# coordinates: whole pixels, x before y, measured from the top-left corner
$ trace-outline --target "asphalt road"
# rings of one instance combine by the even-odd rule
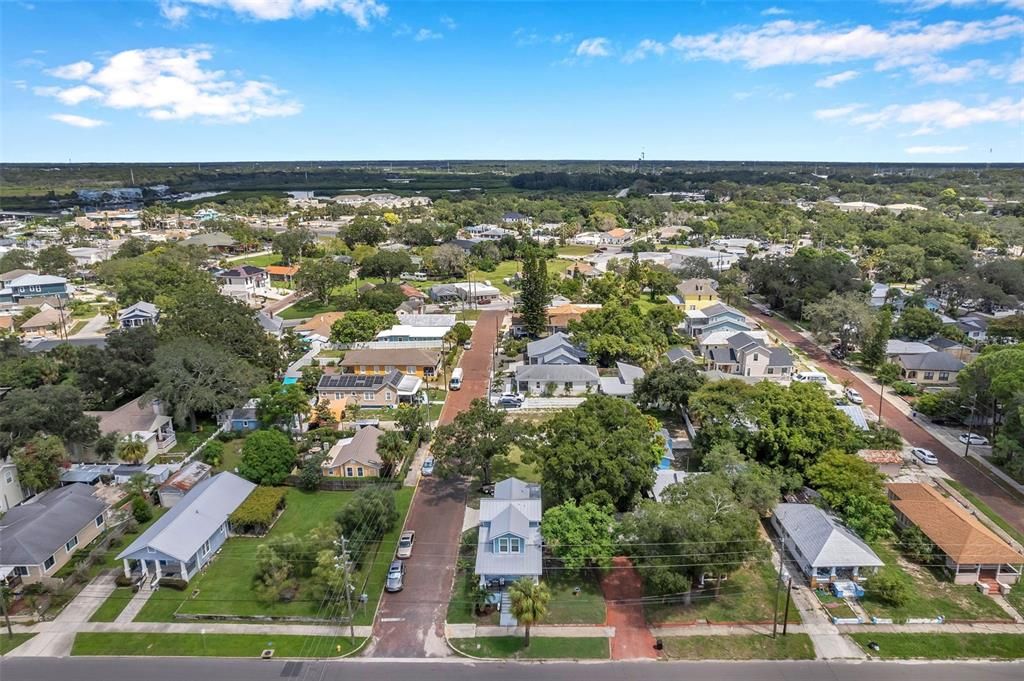
[[[903,438],[913,446],[929,449],[938,457],[941,468],[964,485],[1018,530],[1024,531],[1024,505],[996,480],[964,459],[959,452],[954,452],[890,403],[889,396],[887,392],[881,418],[886,425],[899,431]],[[851,384],[864,397],[865,405],[878,410],[878,394],[877,390],[863,382],[816,344],[801,335],[779,319],[761,314],[749,307],[746,312],[763,326],[772,329],[808,355],[838,382],[849,380]]]
[[[109,681],[113,679],[144,679],[148,681],[251,681],[293,679],[300,681],[360,681],[371,678],[393,681],[511,681],[557,679],[571,681],[678,681],[685,678],[707,681],[876,681],[1017,681],[1024,673],[1021,663],[941,663],[919,664],[873,662],[869,663],[815,662],[749,662],[531,663],[490,663],[422,661],[362,660],[356,659],[331,662],[298,662],[197,658],[76,658],[11,658],[0,661],[0,676],[6,681]]]
[[[423,478],[415,495],[406,526],[417,534],[412,558],[408,559],[404,591],[384,594],[367,655],[374,657],[441,657],[449,654],[443,631],[448,601],[451,592],[468,488],[466,480]],[[440,418],[440,424],[450,423],[458,413],[467,409],[474,398],[486,396],[497,332],[505,313],[504,309],[483,311],[474,330],[471,350],[464,352],[460,364],[464,372],[463,389],[449,393]]]

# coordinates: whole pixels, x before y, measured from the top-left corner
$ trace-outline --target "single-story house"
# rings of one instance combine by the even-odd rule
[[[141,441],[146,445],[147,453],[143,461],[147,462],[172,448],[176,443],[176,436],[171,417],[162,413],[163,409],[159,400],[146,400],[141,406],[138,399],[133,399],[112,411],[89,411],[84,414],[99,417],[99,429],[102,434],[117,433],[126,438],[134,438]]]
[[[970,584],[980,581],[992,581],[1008,585],[1016,584],[1019,580],[1024,562],[1024,555],[1020,554],[956,502],[943,496],[933,486],[923,483],[890,483],[887,487],[890,501],[895,511],[898,524],[903,527],[916,526],[943,555],[944,566],[956,584]]]
[[[339,440],[331,448],[321,468],[323,475],[327,477],[379,477],[384,466],[383,462],[377,452],[378,441],[383,432],[373,425],[360,428],[353,437]]]
[[[572,342],[567,334],[561,332],[557,332],[548,337],[528,343],[526,347],[525,358],[526,363],[531,365],[554,364],[580,364],[587,358],[587,353]]]
[[[119,310],[117,314],[117,318],[120,328],[127,329],[147,325],[156,325],[159,320],[159,310],[154,304],[143,301],[139,301],[133,305]]]
[[[898,475],[904,462],[903,453],[899,450],[860,450],[855,454],[860,458],[866,462],[875,466],[880,473],[887,476],[893,476]]]
[[[932,351],[928,353],[907,355],[899,355],[894,362],[901,367],[901,374],[904,379],[915,383],[920,386],[947,386],[956,385],[956,374],[966,366],[963,362],[947,352]]]
[[[956,322],[956,327],[968,336],[969,340],[976,343],[987,341],[987,336],[988,320],[980,316],[968,316],[960,318]]]
[[[271,314],[263,310],[256,312],[256,320],[265,332],[275,338],[280,338],[284,331],[285,320],[277,315]]]
[[[300,268],[297,266],[271,265],[266,268],[266,271],[271,281],[277,281],[290,282],[298,272]]]
[[[441,350],[430,348],[397,347],[393,348],[376,348],[347,350],[339,365],[345,372],[359,374],[387,374],[397,369],[409,375],[413,375],[423,378],[430,378],[439,374],[442,358]]]
[[[621,362],[616,362],[616,376],[602,376],[600,379],[600,389],[603,394],[627,397],[633,395],[634,384],[645,376],[644,370],[640,367]]]
[[[259,429],[260,426],[256,406],[246,406],[227,410],[221,413],[218,419],[219,423],[223,424],[227,424],[228,429],[235,432],[245,432]]]
[[[238,245],[237,241],[228,234],[221,232],[209,232],[195,235],[183,240],[182,244],[188,246],[194,245],[207,248],[213,251],[220,253],[230,252],[236,249]]]
[[[292,328],[297,335],[306,338],[312,341],[318,341],[322,343],[326,343],[330,340],[332,324],[344,317],[345,312],[339,311],[337,312],[326,312],[315,315],[307,321]]]
[[[46,308],[40,311],[21,324],[19,331],[23,336],[28,337],[56,338],[65,336],[73,325],[70,312],[47,306]]]
[[[192,489],[211,476],[212,469],[210,465],[197,461],[192,461],[170,476],[158,489],[158,496],[162,507],[172,508],[180,502]]]
[[[845,414],[856,428],[862,431],[870,430],[867,421],[866,416],[861,406],[852,404],[840,404],[835,406],[835,408]]]
[[[682,361],[695,362],[696,358],[689,348],[679,346],[668,349],[665,356],[670,364],[674,364]]]
[[[396,369],[386,374],[354,374],[348,373],[326,374],[320,378],[317,388],[318,397],[322,399],[339,400],[346,397],[350,403],[355,403],[362,407],[396,407],[400,401],[407,401],[418,392],[422,385],[422,380],[415,376],[406,376]]]
[[[523,365],[516,368],[515,383],[519,393],[538,395],[543,395],[551,391],[552,396],[576,395],[597,392],[600,382],[599,372],[596,367],[588,365]]]
[[[892,339],[887,341],[886,346],[886,353],[887,357],[891,358],[902,355],[934,353],[935,349],[926,343],[914,341],[905,341],[897,339]]]
[[[782,503],[776,506],[771,521],[772,525],[812,587],[837,580],[857,580],[883,566],[883,561],[856,534],[820,508],[812,504]]]
[[[29,502],[12,508],[0,518],[0,573],[7,572],[24,584],[54,581],[52,575],[68,562],[73,553],[84,548],[103,532],[106,526],[105,515],[108,504],[94,496],[92,486],[82,484],[71,484],[42,493]]]
[[[116,558],[123,561],[125,577],[130,577],[136,567],[147,584],[152,578],[159,579],[164,576],[175,577],[188,581],[210,561],[229,536],[228,518],[245,500],[257,486],[229,472],[223,472],[197,484],[169,511],[157,520],[122,552]]]
[[[431,343],[440,348],[445,337],[450,329],[444,327],[428,326],[417,326],[404,323],[421,315],[402,316],[402,322],[378,333],[376,337],[376,341],[395,343]]]
[[[540,525],[542,515],[541,490],[539,485],[527,483],[515,478],[509,478],[496,483],[493,498],[485,498],[480,501],[478,544],[474,571],[478,578],[481,587],[502,589],[518,579],[528,578],[537,583],[542,573],[542,539]]]

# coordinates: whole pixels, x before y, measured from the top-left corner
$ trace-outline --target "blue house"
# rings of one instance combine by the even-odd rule
[[[721,331],[750,331],[751,327],[745,315],[736,309],[721,303],[717,303],[700,310],[687,311],[684,325],[686,333],[694,337],[698,337]]]
[[[0,289],[0,303],[18,303],[25,298],[48,297],[54,297],[66,299],[70,296],[66,278],[61,277],[35,274],[25,274],[12,280],[6,288]]]
[[[509,478],[496,484],[493,499],[482,499],[480,503],[480,522],[475,570],[482,587],[496,588],[504,592],[504,587],[521,578],[529,578],[537,582],[542,573],[542,539],[540,529],[542,510],[540,485],[523,482],[515,478]]]
[[[131,577],[136,568],[147,584],[164,576],[176,577],[189,581],[202,567],[208,563],[229,536],[228,518],[257,486],[229,472],[223,472],[196,485],[164,515],[116,557],[123,561],[125,577]]]
[[[235,408],[224,412],[221,417],[221,423],[226,422],[229,430],[236,432],[246,432],[259,429],[260,423],[257,417],[255,406],[247,406],[240,408]]]

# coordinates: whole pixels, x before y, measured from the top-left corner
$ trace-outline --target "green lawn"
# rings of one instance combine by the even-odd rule
[[[1012,634],[950,634],[932,633],[910,634],[872,633],[855,633],[850,636],[870,655],[886,659],[909,659],[913,658],[936,659],[962,659],[975,658],[998,659],[1024,659],[1024,635]],[[877,652],[866,648],[869,641],[877,642],[880,648]]]
[[[662,654],[667,659],[699,660],[704,659],[733,660],[778,660],[785,659],[814,660],[815,655],[810,637],[806,634],[788,634],[784,636],[780,635],[774,639],[766,635],[681,636],[663,638],[664,646]]]
[[[23,643],[32,638],[36,634],[28,633],[18,633],[13,635],[13,637],[9,636],[4,631],[0,636],[0,655],[5,655],[19,646]]]
[[[837,598],[823,591],[817,590],[815,592],[818,599],[822,604],[829,615],[833,617],[846,618],[851,618],[857,616],[845,599]]]
[[[544,624],[604,624],[606,617],[604,598],[596,578],[590,576],[575,578],[561,576],[553,579],[546,578],[542,580],[549,587],[551,594],[548,617],[544,619]],[[577,586],[581,589],[578,595],[573,592]]]
[[[692,605],[686,606],[681,603],[645,605],[647,620],[652,624],[671,623],[687,623],[706,619],[709,623],[762,622],[771,622],[773,616],[777,574],[773,566],[766,562],[759,562],[744,566],[731,575],[722,586],[719,594],[715,597],[713,587],[693,593]],[[790,605],[788,622],[799,623],[800,618],[795,605]],[[782,588],[779,595],[780,620],[784,607],[786,592]]]
[[[371,625],[377,606],[382,594],[388,568],[397,548],[398,540],[404,526],[414,493],[414,488],[404,487],[396,492],[396,502],[399,513],[399,519],[392,531],[386,534],[378,544],[376,555],[360,571],[354,578],[353,583],[361,588],[356,592],[368,594],[368,603],[356,614],[354,624],[359,625]]]
[[[869,577],[866,587],[866,595],[860,602],[868,615],[883,618],[891,618],[900,623],[909,618],[929,618],[941,615],[948,620],[1010,620],[1009,616],[989,597],[979,593],[973,585],[956,585],[938,568],[924,568],[904,559],[903,564],[890,544],[875,543],[870,546],[886,565],[880,571],[900,573],[913,582],[911,599],[904,606],[895,607],[883,602],[872,594]]]
[[[1018,542],[1024,545],[1024,534],[1011,525],[963,485],[957,481],[948,478],[945,482],[954,488],[980,511]]]
[[[170,453],[188,453],[198,446],[211,436],[217,430],[218,426],[212,422],[199,422],[199,430],[193,433],[186,430],[177,432],[175,445],[170,449]]]
[[[457,573],[452,596],[447,609],[446,622],[454,624],[498,625],[500,616],[496,610],[485,616],[479,617],[475,615],[473,599],[469,595],[477,581],[477,577],[473,573],[471,569],[464,569]]]
[[[258,657],[264,649],[273,648],[277,657],[290,658],[336,657],[351,651],[363,641],[357,638],[354,647],[347,637],[337,637],[289,635],[215,634],[189,634],[91,633],[76,634],[71,654],[75,656],[167,656]]]
[[[242,454],[241,451],[245,441],[245,437],[240,437],[224,443],[224,452],[220,464],[217,468],[217,472],[227,471],[233,472],[240,463]]]
[[[579,257],[593,254],[596,251],[596,247],[583,245],[566,245],[556,248],[558,255],[563,256],[575,256]]]
[[[522,659],[607,659],[609,655],[609,643],[607,638],[588,638],[532,637],[530,646],[526,648],[522,637],[499,637],[457,638],[448,640],[457,650],[476,657]]]
[[[272,265],[282,264],[282,255],[275,253],[270,254],[251,256],[240,259],[230,261],[233,266],[239,266],[245,264],[253,265],[253,266],[265,268]]]
[[[1006,597],[1007,601],[1017,610],[1019,614],[1024,615],[1024,585],[1019,584],[1014,586]]]
[[[89,619],[90,622],[114,622],[119,614],[121,613],[133,597],[132,589],[127,587],[120,587],[115,589],[104,601]]]
[[[523,451],[516,445],[512,445],[508,455],[496,457],[493,463],[492,479],[499,480],[509,477],[516,477],[527,482],[541,482],[541,476],[535,464],[527,464],[522,461]]]

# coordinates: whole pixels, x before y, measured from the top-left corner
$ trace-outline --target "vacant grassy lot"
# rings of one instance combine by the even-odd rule
[[[234,267],[246,264],[264,268],[273,265],[284,264],[281,255],[276,253],[252,256],[230,261]]]
[[[23,633],[18,633],[9,637],[5,631],[0,636],[0,655],[5,655],[36,635],[35,634]]]
[[[583,245],[568,245],[558,247],[557,250],[558,255],[563,256],[574,256],[579,257],[593,254],[596,251],[596,247]]]
[[[889,544],[875,543],[871,547],[886,565],[880,571],[900,573],[913,584],[911,599],[903,606],[895,607],[883,602],[872,594],[869,578],[866,588],[866,594],[861,603],[868,615],[884,618],[891,618],[898,622],[903,622],[908,618],[932,618],[940,615],[949,620],[1010,620],[1009,616],[990,598],[981,594],[971,585],[954,585],[940,568],[922,567],[903,558]]]
[[[651,624],[672,623],[685,623],[703,620],[713,623],[730,623],[771,622],[773,615],[777,573],[768,562],[756,562],[742,567],[729,577],[716,597],[713,587],[693,592],[691,605],[675,602],[668,604],[649,604],[645,606],[646,618]],[[801,622],[796,608],[791,604],[788,621],[792,623]],[[786,594],[783,588],[779,595],[779,613],[783,612]]]
[[[596,578],[589,575],[584,577],[574,578],[562,575],[551,578],[546,577],[541,580],[551,589],[551,600],[549,604],[549,614],[544,623],[550,624],[604,624],[606,617],[604,598]],[[580,590],[578,595],[574,592],[578,586]]]
[[[1012,634],[945,634],[927,633],[917,634],[857,633],[850,636],[872,656],[891,659],[967,659],[974,658],[997,659],[1024,659],[1024,636]],[[876,652],[866,648],[869,641],[878,642],[880,650]]]
[[[296,635],[206,634],[185,634],[95,633],[89,632],[76,634],[71,654],[75,656],[165,656],[258,657],[264,649],[272,648],[276,657],[297,657],[306,658],[339,656],[351,651],[354,647],[347,637],[312,637]],[[361,639],[356,639],[355,646],[361,645]]]
[[[810,637],[806,634],[788,634],[774,639],[766,635],[708,636],[689,636],[664,638],[663,656],[668,659],[696,660],[701,659],[736,660],[778,660],[785,659],[814,660],[815,656]]]
[[[607,659],[609,655],[608,638],[550,638],[532,637],[529,648],[525,647],[523,637],[484,637],[482,638],[448,639],[457,650],[476,657],[520,659]]]

